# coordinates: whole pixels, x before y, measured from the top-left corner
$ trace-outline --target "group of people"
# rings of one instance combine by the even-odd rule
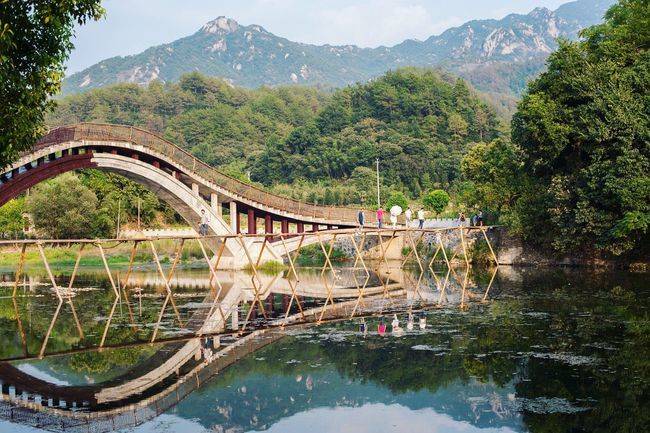
[[[484,224],[484,218],[483,213],[480,209],[476,214],[473,214],[470,218],[470,226],[483,226]],[[464,213],[460,212],[457,220],[460,226],[462,226],[466,225],[467,219]]]
[[[401,335],[404,331],[396,314],[394,314],[391,324],[392,332],[395,335]],[[409,312],[406,324],[406,329],[409,331],[413,331],[415,326],[415,316]],[[382,317],[377,326],[377,333],[381,336],[385,335],[387,331],[387,326]],[[426,329],[426,316],[423,314],[418,317],[418,325],[420,330]],[[366,335],[368,331],[367,325],[364,318],[359,325],[359,331],[364,335]]]
[[[379,207],[376,212],[377,226],[379,229],[383,228],[383,221],[385,210],[381,207]],[[420,208],[417,212],[418,229],[423,229],[425,220],[425,212],[424,208]],[[407,228],[412,226],[413,218],[413,212],[409,205],[404,214]],[[360,209],[357,216],[359,227],[364,227],[365,223],[365,216],[364,211]],[[397,228],[397,218],[399,213],[390,212],[390,219],[392,228]]]

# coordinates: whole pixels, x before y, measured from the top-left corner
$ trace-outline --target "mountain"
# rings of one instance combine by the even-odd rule
[[[499,20],[474,20],[422,41],[408,40],[392,47],[362,48],[353,45],[339,46],[302,44],[274,35],[258,25],[244,26],[229,18],[221,17],[207,23],[194,34],[167,44],[152,47],[137,55],[109,58],[66,78],[63,84],[63,94],[69,94],[118,82],[131,82],[144,85],[154,80],[175,81],[184,73],[195,71],[224,78],[233,84],[248,87],[297,83],[338,87],[373,78],[390,69],[408,65],[441,67],[464,77],[482,92],[492,94],[494,99],[507,106],[521,93],[527,81],[543,69],[545,59],[557,46],[557,37],[576,39],[580,29],[600,22],[604,13],[615,0],[578,0],[561,6],[555,11],[538,7],[528,14],[511,14]]]

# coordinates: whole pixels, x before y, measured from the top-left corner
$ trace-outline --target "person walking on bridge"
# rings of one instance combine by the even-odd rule
[[[381,206],[379,206],[376,212],[377,222],[378,227],[380,230],[383,226],[383,219],[384,211],[382,207]]]
[[[365,222],[365,218],[364,214],[363,209],[360,209],[357,215],[359,227],[361,230],[363,227]]]
[[[423,208],[420,208],[418,211],[417,215],[419,224],[419,229],[422,230],[424,226],[425,216],[425,212]]]
[[[204,208],[201,211],[201,219],[199,229],[199,235],[202,236],[207,236],[209,223],[210,221],[209,216],[206,212]]]
[[[412,211],[410,207],[410,205],[405,212],[405,216],[406,226],[407,229],[410,228],[412,219]]]

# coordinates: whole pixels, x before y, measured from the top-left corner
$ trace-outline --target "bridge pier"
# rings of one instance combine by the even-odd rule
[[[222,209],[219,203],[218,199],[218,195],[215,193],[211,193],[210,196],[210,201],[211,207],[213,212],[221,218],[222,216]]]
[[[247,229],[249,234],[256,234],[257,232],[256,221],[255,210],[253,209],[248,209],[247,214]]]
[[[231,229],[233,233],[239,234],[240,232],[240,222],[239,215],[237,207],[237,203],[235,201],[231,201],[229,204],[230,218]]]
[[[271,215],[270,214],[266,214],[264,218],[265,222],[265,233],[270,234],[274,233],[273,232],[273,220]]]

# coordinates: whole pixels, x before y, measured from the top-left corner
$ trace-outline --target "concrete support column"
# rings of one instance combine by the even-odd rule
[[[248,225],[248,233],[251,234],[255,234],[257,233],[256,228],[257,230],[256,223],[256,218],[254,209],[248,209],[247,215],[248,219],[247,221]]]
[[[269,233],[269,234],[273,233],[273,220],[271,215],[270,214],[266,214],[264,220],[265,218],[265,233]]]
[[[297,233],[303,233],[305,231],[304,228],[304,223],[299,221],[299,222],[296,223],[296,229]]]
[[[222,209],[218,201],[218,195],[215,193],[211,193],[210,197],[210,201],[211,207],[213,212],[220,217],[222,217]]]
[[[237,208],[237,204],[234,200],[229,203],[230,209],[230,216],[231,230],[235,233],[240,233],[239,220],[239,216]]]
[[[195,196],[199,196],[199,188],[198,184],[194,183],[192,183],[191,188],[192,188],[192,192]]]
[[[236,330],[238,329],[239,319],[239,315],[238,306],[234,306],[231,315],[231,328],[232,330]]]

